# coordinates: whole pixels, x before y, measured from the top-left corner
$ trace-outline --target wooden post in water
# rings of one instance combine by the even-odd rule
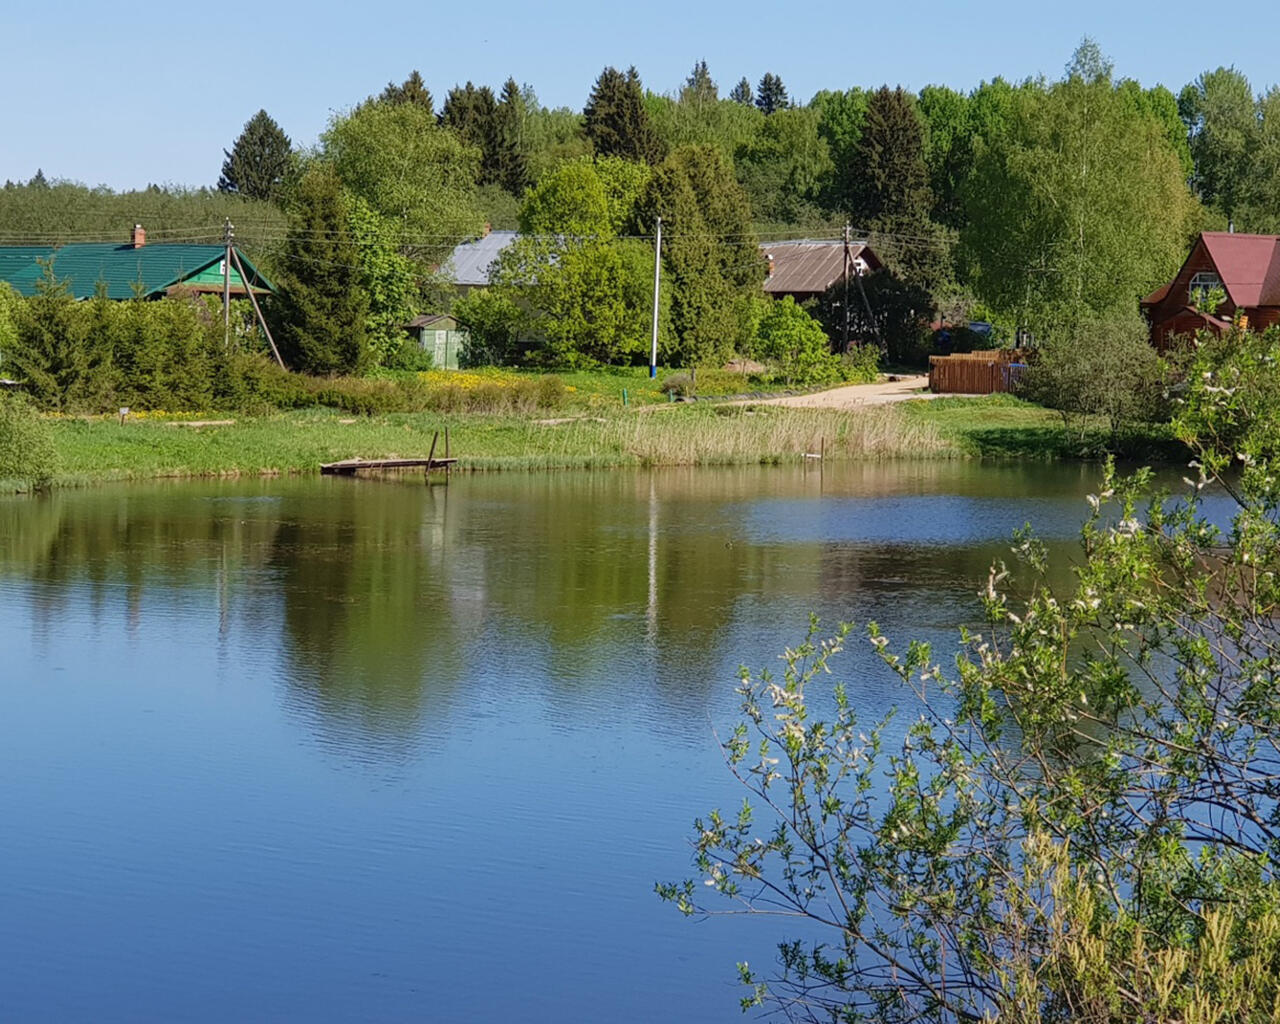
[[[426,466],[424,472],[424,477],[428,477],[433,465],[434,454],[439,436],[438,430],[433,433],[433,439],[429,453]]]
[[[445,458],[447,461],[450,457],[450,437],[449,428],[446,424],[444,432],[445,434]],[[446,473],[446,481],[450,475],[452,463],[446,461],[445,469]]]

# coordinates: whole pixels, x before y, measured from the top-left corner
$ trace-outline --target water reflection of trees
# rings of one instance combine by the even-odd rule
[[[1002,475],[963,464],[893,464],[788,471],[775,468],[462,478],[445,489],[414,482],[290,481],[148,487],[59,494],[43,500],[0,503],[0,573],[28,580],[36,621],[60,615],[73,591],[87,597],[96,617],[121,610],[134,629],[172,627],[172,614],[148,622],[152,608],[181,599],[187,628],[207,600],[209,634],[192,633],[193,657],[219,644],[274,650],[286,706],[325,740],[382,757],[410,745],[424,724],[439,726],[479,687],[518,684],[567,715],[595,714],[605,701],[655,698],[694,713],[726,685],[726,661],[756,657],[742,642],[749,631],[772,653],[803,630],[803,612],[818,607],[837,617],[865,618],[903,601],[912,606],[905,618],[954,633],[956,601],[971,602],[993,556],[1008,548],[998,538],[957,546],[831,540],[814,530],[764,530],[810,498],[962,494],[987,498],[1038,491],[1080,493],[1078,474],[1055,475],[1038,467]],[[616,677],[624,654],[637,678]],[[784,503],[760,505],[762,495]]]

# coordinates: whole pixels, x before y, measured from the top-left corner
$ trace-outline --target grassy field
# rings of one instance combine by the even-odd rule
[[[708,403],[670,404],[639,367],[635,372],[558,374],[568,390],[560,408],[515,414],[420,412],[359,416],[318,408],[269,415],[154,413],[132,416],[122,425],[115,416],[50,418],[59,459],[54,484],[71,487],[100,481],[156,478],[318,473],[320,463],[352,458],[420,457],[428,454],[434,432],[447,428],[460,469],[475,471],[796,462],[820,453],[829,459],[945,458],[1079,458],[1089,454],[1066,434],[1056,413],[1010,397],[940,399],[844,411]],[[1125,441],[1133,457],[1176,461],[1186,456],[1164,428],[1154,427]]]
[[[312,410],[193,426],[154,415],[120,424],[115,418],[69,418],[53,421],[59,460],[56,482],[64,486],[113,479],[317,472],[321,463],[355,457],[372,458],[423,456],[429,451],[433,433],[449,427],[452,450],[462,469],[488,470],[789,462],[802,460],[806,453],[825,453],[828,458],[946,457],[961,454],[932,424],[914,420],[895,407],[869,409],[855,414],[769,407],[682,405],[653,409],[622,408],[620,404],[607,413],[567,413],[543,418],[429,413],[357,417]]]

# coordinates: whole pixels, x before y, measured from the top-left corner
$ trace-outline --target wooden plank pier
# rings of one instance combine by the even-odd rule
[[[367,459],[355,458],[320,465],[322,475],[335,475],[354,476],[363,471],[423,469],[426,474],[442,469],[447,475],[459,459],[449,456],[449,435],[446,427],[445,436],[445,457],[436,459],[435,452],[439,436],[438,430],[433,437],[430,452],[425,458],[419,457],[376,459]]]

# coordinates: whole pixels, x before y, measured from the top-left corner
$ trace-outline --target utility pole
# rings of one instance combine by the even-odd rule
[[[656,220],[654,279],[650,372],[650,379],[656,378],[657,366],[657,353],[659,326],[660,270],[661,246],[661,218],[659,215]]]
[[[224,224],[223,297],[224,329],[224,349],[229,350],[230,346],[229,325],[230,285],[230,278],[232,259],[232,250],[234,235],[234,226],[227,217]]]
[[[849,348],[850,319],[849,298],[849,274],[851,265],[850,252],[850,227],[847,223],[844,228],[843,267],[843,317],[844,323],[842,352],[848,352]]]

